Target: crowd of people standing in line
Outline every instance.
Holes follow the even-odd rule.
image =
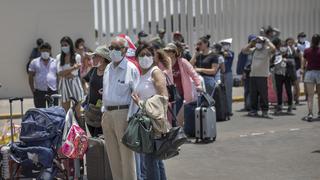
[[[165,43],[164,38],[165,30],[159,29],[158,36],[152,37],[143,31],[139,32],[134,55],[127,50],[135,46],[129,38],[117,36],[113,38],[109,44],[98,46],[94,52],[86,47],[84,39],[78,39],[74,44],[70,37],[64,37],[60,40],[61,52],[53,59],[50,44],[39,39],[37,43],[38,47],[32,52],[28,66],[29,82],[30,88],[33,93],[35,107],[40,108],[46,107],[46,100],[45,96],[58,93],[62,95],[62,106],[66,111],[70,106],[70,97],[74,97],[80,102],[84,102],[84,111],[86,123],[92,136],[104,135],[112,172],[114,179],[141,179],[166,180],[164,163],[156,158],[151,154],[137,154],[125,147],[120,141],[128,125],[127,121],[138,109],[148,104],[156,105],[157,109],[149,108],[147,114],[154,117],[163,125],[155,130],[156,137],[168,130],[174,123],[168,109],[173,109],[178,118],[178,125],[183,126],[184,122],[183,115],[183,105],[196,101],[199,92],[205,91],[209,94],[213,95],[216,84],[225,83],[227,98],[227,110],[228,116],[232,116],[232,98],[233,76],[232,67],[235,55],[231,48],[232,40],[227,39],[210,46],[210,35],[202,36],[197,42],[192,55],[180,32],[173,33],[173,42]],[[283,105],[283,86],[285,86],[289,113],[299,104],[299,85],[302,75],[306,86],[306,91],[308,103],[308,121],[313,118],[313,102],[314,88],[316,84],[318,96],[320,92],[320,36],[316,34],[312,36],[311,44],[307,41],[304,33],[298,34],[298,43],[292,38],[288,38],[284,41],[279,38],[277,31],[266,31],[264,36],[249,35],[248,44],[244,47],[239,55],[237,73],[243,75],[244,92],[245,102],[244,111],[249,111],[249,116],[257,117],[260,109],[263,117],[269,117],[268,78],[271,72],[274,81],[277,98],[277,106],[275,114],[281,113]],[[167,88],[170,84],[175,85],[179,94],[176,99],[174,109],[169,100],[169,93]],[[76,115],[80,115],[81,104],[76,107]],[[320,99],[318,103],[320,108]]]

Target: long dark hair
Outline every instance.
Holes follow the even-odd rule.
[[[75,52],[73,42],[71,38],[67,36],[63,37],[60,41],[60,44],[62,44],[62,42],[66,42],[69,45],[70,49],[70,66],[72,66],[76,63],[75,56]],[[60,64],[61,66],[65,65],[65,58],[66,54],[62,51],[61,50]]]
[[[313,49],[317,49],[315,48],[319,47],[320,41],[320,35],[318,34],[314,34],[312,37],[311,44],[311,48]]]

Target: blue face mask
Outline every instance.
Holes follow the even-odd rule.
[[[110,54],[111,60],[114,62],[120,62],[123,58],[125,56],[122,56],[122,52],[121,51],[113,50],[112,50]]]
[[[62,46],[61,49],[61,51],[65,53],[66,54],[68,54],[70,51],[70,47],[68,46]]]

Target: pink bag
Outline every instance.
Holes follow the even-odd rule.
[[[88,146],[88,138],[85,131],[79,126],[75,119],[75,117],[72,111],[73,110],[69,110],[67,114],[66,122],[64,130],[64,134],[63,141],[61,148],[61,150],[62,154],[69,158],[74,159],[82,159],[87,150]],[[70,126],[71,123],[71,128]]]

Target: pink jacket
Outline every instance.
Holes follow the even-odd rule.
[[[177,62],[179,63],[179,69],[180,69],[182,85],[184,93],[184,99],[185,103],[188,103],[194,101],[196,96],[194,86],[200,88],[201,88],[201,81],[198,74],[197,73],[194,69],[192,65],[185,59],[184,58],[180,58]]]

